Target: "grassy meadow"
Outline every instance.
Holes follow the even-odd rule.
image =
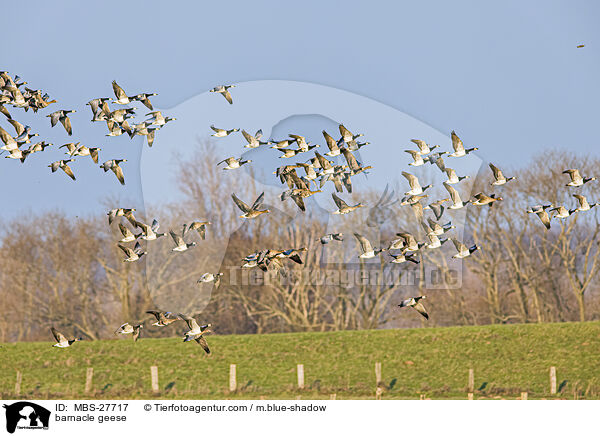
[[[296,399],[328,399],[333,392],[338,399],[374,399],[375,387],[375,362],[382,362],[383,399],[450,399],[467,398],[468,369],[473,367],[475,378],[475,398],[516,398],[526,390],[529,398],[600,399],[600,322],[577,323],[510,325],[282,334],[213,336],[207,338],[213,353],[208,357],[195,342],[183,343],[180,338],[143,339],[134,344],[130,338],[77,343],[66,349],[55,349],[50,342],[0,344],[0,394],[1,398],[56,399],[96,398],[113,399],[175,398],[182,399]],[[158,365],[160,394],[152,394],[149,369],[151,365]],[[229,393],[229,366],[232,362],[237,365],[237,392]],[[549,366],[556,366],[559,393],[550,395]],[[87,367],[94,367],[93,392],[84,394]],[[305,388],[298,390],[296,368],[298,363],[304,364]],[[22,373],[21,395],[14,394],[17,369]]]

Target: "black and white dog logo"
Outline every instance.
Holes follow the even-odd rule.
[[[6,416],[6,428],[9,433],[14,433],[16,429],[48,429],[51,412],[45,408],[34,403],[25,401],[21,401],[8,405],[4,405]]]

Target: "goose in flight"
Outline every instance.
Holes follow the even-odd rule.
[[[50,118],[51,122],[51,127],[53,127],[60,121],[64,128],[70,137],[72,134],[72,130],[71,121],[67,114],[76,112],[76,110],[58,110],[46,116]]]
[[[347,144],[356,139],[359,137],[365,136],[361,133],[362,134],[352,134],[343,124],[339,124],[339,131],[343,142],[347,143]]]
[[[127,159],[112,159],[114,160],[109,160],[100,165],[100,166],[106,173],[108,170],[112,170],[118,180],[122,184],[120,185],[125,185],[124,175],[122,169],[119,164],[123,162],[127,162]]]
[[[140,102],[150,110],[153,111],[153,107],[149,99],[149,97],[155,96],[158,94],[154,93],[141,93],[134,96],[130,97],[130,100],[134,101],[138,101]]]
[[[180,320],[180,318],[168,318],[168,316],[172,313],[168,312],[165,312],[157,310],[149,310],[145,312],[152,315],[156,318],[156,322],[151,325],[156,326],[157,326],[161,327],[166,326],[172,323]]]
[[[465,156],[470,153],[479,149],[476,147],[468,149],[465,149],[462,141],[454,131],[452,131],[451,134],[452,141],[452,145],[454,149],[454,153],[448,155],[451,157],[460,157]]]
[[[568,169],[564,171],[563,170],[563,174],[569,174],[571,181],[567,184],[565,186],[575,187],[579,187],[590,181],[596,180],[596,177],[582,177],[578,169]]]
[[[288,136],[293,139],[294,139],[298,147],[302,152],[306,152],[313,148],[319,147],[318,145],[312,146],[314,147],[309,147],[310,143],[305,140],[307,139],[303,136],[295,134],[289,134]]]
[[[320,241],[322,245],[328,244],[330,242],[334,240],[339,241],[343,241],[343,233],[332,233],[325,235],[317,239],[317,241]]]
[[[551,224],[550,222],[550,218],[548,213],[545,209],[541,208],[534,212],[527,211],[529,212],[527,213],[534,213],[540,218],[541,222],[545,225],[546,229],[550,229]]]
[[[356,238],[360,245],[361,253],[358,257],[364,259],[372,258],[381,253],[381,252],[387,250],[384,248],[374,249],[371,244],[369,240],[363,236],[357,233],[354,233],[355,238]]]
[[[398,306],[401,307],[411,307],[419,313],[428,320],[429,316],[425,308],[420,300],[426,299],[426,296],[422,295],[424,296],[413,297],[402,301]]]
[[[443,205],[445,202],[450,200],[449,198],[445,198],[432,203],[431,203],[425,207],[424,206],[424,210],[431,210],[436,218],[436,220],[439,220],[442,216],[444,212],[445,208]]]
[[[136,237],[131,230],[121,223],[120,222],[118,226],[123,238],[118,241],[122,243],[132,242],[136,240]]]
[[[229,89],[235,87],[235,85],[219,85],[210,90],[210,92],[214,92],[219,93],[227,100],[229,104],[233,104],[233,102]]]
[[[159,228],[159,223],[155,218],[151,225],[138,221],[136,221],[135,226],[140,228],[142,232],[135,236],[136,238],[140,238],[144,240],[150,241],[151,240],[155,240],[161,237],[165,236],[165,233],[156,233]]]
[[[218,128],[213,125],[209,126],[215,133],[210,136],[212,136],[222,138],[220,137],[225,137],[231,134],[240,130],[239,128],[229,129],[230,130]]]
[[[416,239],[412,234],[405,232],[400,232],[395,234],[404,240],[404,246],[403,250],[406,252],[411,252],[420,251],[421,247],[425,245],[424,243],[418,243]]]
[[[553,211],[557,213],[552,217],[555,218],[566,218],[578,211],[577,209],[569,210],[563,206],[560,206],[549,209],[549,211]]]
[[[136,243],[133,249],[120,244],[117,246],[124,252],[127,257],[122,261],[126,262],[134,262],[140,259],[143,255],[147,254],[142,249],[138,241]]]
[[[443,225],[441,225],[437,222],[430,218],[428,218],[427,221],[429,225],[424,225],[425,230],[427,231],[427,235],[431,235],[440,236],[452,229],[456,227],[449,222]]]
[[[492,182],[492,185],[498,186],[506,184],[507,182],[515,179],[515,177],[511,177],[507,178],[503,175],[502,171],[491,163],[489,163],[489,166],[493,173],[493,175],[495,180],[496,181]]]
[[[239,168],[243,165],[252,162],[252,160],[242,160],[242,157],[241,157],[237,159],[234,157],[229,157],[217,163],[217,165],[218,165],[224,162],[228,164],[222,169],[224,170],[230,170]]]
[[[471,204],[481,206],[487,205],[491,207],[495,201],[501,201],[504,199],[501,197],[496,197],[495,194],[487,195],[483,193],[479,193],[474,195],[475,200],[471,200]]]
[[[269,143],[274,144],[269,148],[278,149],[282,149],[287,147],[292,144],[295,140],[289,138],[280,141],[270,140]]]
[[[421,187],[421,186],[417,177],[407,172],[403,171],[402,174],[408,181],[411,189],[407,192],[405,192],[405,195],[411,195],[413,196],[421,194],[426,190],[432,186],[431,184]]]
[[[453,204],[448,208],[453,210],[460,209],[469,204],[469,201],[463,202],[465,201],[462,201],[460,196],[457,190],[446,182],[442,183],[446,189],[449,193]]]
[[[204,273],[197,282],[198,283],[205,283],[214,282],[216,287],[217,286],[218,286],[223,275],[223,273],[211,274],[213,273]]]
[[[448,154],[448,152],[436,152],[438,153],[433,153],[423,158],[424,162],[427,162],[433,165],[434,163],[438,167],[440,171],[444,172],[446,168],[445,163],[442,156],[445,154]]]
[[[129,104],[131,101],[133,97],[128,97],[123,89],[119,86],[115,80],[113,80],[112,83],[113,91],[117,99],[112,101],[114,104],[118,104],[122,105]]]
[[[96,98],[91,100],[86,103],[86,105],[90,106],[91,111],[94,116],[99,112],[101,112],[103,106],[105,102],[112,101],[112,98],[104,97],[100,97],[102,98]]]
[[[172,251],[177,252],[182,252],[187,250],[191,247],[195,246],[197,242],[194,242],[186,243],[183,238],[183,233],[180,235],[176,233],[172,230],[170,230],[169,233],[173,240],[176,245],[172,250]]]
[[[412,142],[417,145],[419,149],[418,153],[421,155],[426,155],[432,152],[434,149],[439,147],[439,145],[429,146],[425,141],[418,139],[411,139],[411,143]]]
[[[194,340],[201,346],[207,354],[210,354],[210,350],[206,341],[203,337],[203,334],[211,332],[210,327],[212,327],[212,324],[208,324],[200,326],[194,318],[181,313],[180,312],[179,317],[187,323],[189,330],[185,333],[184,338],[184,342],[188,342]]]
[[[0,149],[9,151],[16,150],[18,149],[19,145],[15,138],[11,135],[5,130],[1,127],[0,128],[0,139],[4,144]]]
[[[576,211],[587,211],[598,205],[599,204],[595,203],[589,204],[585,196],[579,194],[575,194],[572,196],[577,199],[579,203],[579,207],[577,207]]]
[[[51,168],[51,169],[53,173],[57,171],[59,168],[63,170],[72,180],[76,180],[75,176],[72,170],[69,166],[68,163],[74,161],[74,159],[68,159],[66,160],[62,160],[56,161],[47,166]]]
[[[98,164],[98,152],[102,149],[95,147],[87,147],[84,145],[78,145],[81,143],[77,142],[78,143],[71,143],[65,144],[59,147],[60,148],[67,147],[68,152],[66,153],[70,156],[90,156],[94,162],[94,163]]]
[[[332,157],[340,155],[340,148],[335,140],[324,130],[323,129],[322,133],[325,139],[326,144],[330,151],[324,154],[331,157]]]
[[[416,257],[416,253],[407,254],[403,252],[399,254],[394,254],[390,253],[390,256],[394,259],[390,262],[393,263],[404,263],[408,261],[409,261],[415,264],[419,264],[420,262]]]
[[[151,121],[151,125],[161,127],[167,124],[168,122],[177,120],[173,117],[166,117],[160,112],[162,111],[154,111],[147,114],[145,115],[147,116],[151,116],[151,118],[146,121]]]
[[[449,184],[456,184],[460,182],[460,181],[470,177],[469,175],[462,176],[458,177],[454,169],[447,167],[442,171],[445,171],[447,176],[447,180],[445,182]]]
[[[7,120],[13,126],[17,135],[15,139],[16,143],[26,144],[31,142],[31,138],[35,137],[40,135],[37,133],[32,133],[30,126],[21,124],[21,123],[11,118]]]
[[[252,219],[262,214],[271,212],[269,209],[259,210],[262,205],[264,198],[264,192],[257,197],[251,208],[236,196],[233,192],[232,197],[234,202],[237,206],[244,214],[239,217],[241,218]]]
[[[256,148],[262,145],[270,144],[270,142],[268,142],[260,141],[263,135],[262,129],[259,129],[255,134],[254,136],[250,135],[249,133],[244,130],[242,130],[242,134],[246,140],[247,142],[247,144],[243,146],[246,148]]]
[[[133,341],[136,342],[139,338],[141,331],[141,330],[144,326],[143,323],[137,325],[133,325],[129,323],[124,323],[114,332],[115,336],[117,334],[132,334]]]
[[[111,225],[115,218],[122,216],[128,219],[129,222],[136,228],[138,223],[133,214],[137,210],[134,208],[115,208],[107,212],[108,219],[109,223],[109,227]]]
[[[63,334],[59,332],[53,327],[51,327],[51,331],[57,343],[52,346],[60,348],[65,348],[70,346],[75,342],[80,341],[83,339],[81,338],[75,338],[71,340],[67,339]]]
[[[184,223],[184,232],[185,234],[188,230],[191,231],[197,231],[202,240],[205,240],[206,234],[206,226],[211,225],[212,223],[208,221],[204,222],[198,222],[194,221],[188,225]]]
[[[442,238],[440,239],[437,235],[433,234],[428,234],[427,237],[429,239],[429,243],[425,246],[429,249],[433,249],[441,247],[448,239],[446,238]]]
[[[543,211],[554,206],[553,205],[551,202],[551,204],[543,205],[537,205],[530,207],[527,211],[527,213],[537,213],[541,211]]]
[[[350,168],[351,175],[355,175],[372,168],[371,166],[362,166],[362,164],[359,164],[355,157],[349,150],[344,147],[343,146],[340,150],[344,156],[348,164],[349,170]]]
[[[454,258],[461,259],[469,256],[475,251],[479,249],[478,245],[474,245],[469,248],[461,242],[459,241],[455,238],[451,238],[458,253],[452,256]]]
[[[413,159],[413,162],[409,163],[410,166],[420,166],[424,165],[424,162],[423,157],[418,151],[410,150],[404,150],[405,152],[410,154]]]
[[[338,209],[332,213],[334,214],[338,214],[343,215],[351,212],[361,207],[365,207],[362,203],[358,203],[354,206],[350,206],[344,201],[334,193],[332,193],[332,197]]]

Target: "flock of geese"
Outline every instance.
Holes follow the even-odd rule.
[[[432,185],[422,185],[416,175],[402,170],[410,188],[401,200],[400,205],[410,207],[425,231],[427,241],[419,241],[413,234],[403,231],[396,233],[397,237],[380,247],[376,247],[364,236],[354,233],[360,249],[358,259],[368,259],[388,253],[390,263],[419,262],[419,251],[438,249],[450,239],[457,250],[451,258],[464,259],[480,248],[476,245],[468,246],[455,237],[443,237],[456,226],[441,221],[446,209],[455,210],[470,206],[492,206],[503,198],[494,193],[478,193],[465,202],[456,188],[470,175],[458,175],[455,170],[446,165],[445,158],[463,158],[476,151],[478,147],[466,148],[457,134],[451,131],[452,151],[438,151],[440,145],[431,145],[420,139],[411,139],[416,149],[405,150],[412,158],[409,167],[434,165],[447,177],[443,184],[450,197],[423,204]],[[341,123],[337,140],[323,129],[322,134],[328,151],[322,154],[316,150],[320,145],[312,144],[299,134],[289,134],[287,138],[263,140],[262,129],[253,134],[237,128],[228,129],[211,126],[213,137],[224,138],[241,131],[245,149],[268,147],[279,152],[282,159],[296,158],[305,161],[279,166],[273,173],[285,188],[279,197],[281,201],[292,200],[302,212],[306,210],[305,199],[321,192],[329,181],[336,191],[331,194],[336,208],[332,214],[346,215],[366,206],[360,203],[350,204],[341,197],[345,191],[349,194],[353,192],[352,178],[372,168],[357,159],[354,153],[370,143],[357,141],[363,134],[354,134]],[[154,110],[150,100],[156,93],[145,93],[129,96],[114,80],[112,85],[115,98],[101,97],[88,101],[93,117],[91,122],[106,121],[109,137],[126,133],[132,138],[138,135],[146,136],[148,145],[152,146],[156,131],[174,119]],[[5,145],[0,149],[9,152],[8,158],[24,161],[31,154],[52,145],[43,141],[32,145],[30,139],[38,135],[12,118],[5,105],[36,112],[56,102],[45,93],[25,87],[26,82],[0,71],[0,111],[14,127],[16,136],[11,135],[0,127],[0,138]],[[159,223],[155,218],[150,225],[134,217],[135,208],[114,208],[107,213],[109,227],[116,223],[122,238],[116,243],[124,254],[123,262],[136,262],[146,254],[139,241],[153,241],[167,235],[159,232]],[[282,249],[264,249],[247,255],[242,261],[241,268],[259,268],[264,271],[273,270],[284,273],[284,259],[303,265],[302,253],[307,251],[306,247]],[[211,331],[211,324],[200,325],[196,319],[181,313],[176,315],[158,310],[150,310],[146,313],[155,318],[154,326],[165,327],[177,321],[185,321],[189,329],[184,335],[184,342],[195,341],[209,354],[210,350],[204,336]],[[183,225],[181,231],[168,230],[174,244],[172,252],[182,253],[197,245],[189,236],[196,233],[199,240],[205,240],[208,221],[194,221]],[[83,146],[79,142],[62,145],[69,157],[49,164],[53,173],[60,169],[75,181],[75,176],[69,165],[74,157],[89,156],[97,164],[100,148]],[[569,209],[564,206],[542,205],[532,207],[528,212],[537,214],[546,228],[550,229],[550,217],[547,210],[556,211],[555,218],[565,218],[576,212],[589,210],[597,205],[588,203],[584,195],[574,194],[579,203],[579,208]],[[242,213],[241,219],[257,219],[271,210],[263,208],[264,192],[248,204],[232,192],[232,201]],[[73,131],[69,114],[75,110],[58,110],[48,115],[53,127],[60,122],[70,137]],[[125,183],[121,165],[127,159],[110,159],[99,166],[106,172],[111,169],[121,184]],[[114,334],[131,334],[135,342],[139,339],[144,322],[125,322]],[[399,307],[411,307],[428,320],[429,316],[422,302],[427,296],[421,295],[402,301]],[[225,170],[235,170],[253,162],[242,157],[230,156],[217,163]],[[136,111],[134,107],[121,107],[139,101],[151,111],[145,121],[129,124]],[[582,177],[576,168],[563,171],[572,179],[566,186],[580,187],[596,178]],[[492,187],[502,186],[516,178],[504,176],[498,167],[489,163],[493,178]],[[69,339],[52,327],[52,332],[59,348],[67,347],[82,338]],[[235,85],[221,85],[209,91],[223,95],[229,104],[234,104],[230,91]],[[222,273],[205,272],[197,283],[213,283],[218,287]],[[322,245],[345,239],[343,233],[329,233],[318,238]],[[112,110],[109,103],[120,107]],[[425,210],[432,214],[425,218]]]
[[[92,110],[92,122],[106,122],[109,137],[119,136],[126,132],[132,140],[136,136],[146,136],[148,145],[152,146],[156,131],[176,118],[165,117],[160,111],[154,111],[149,98],[157,93],[142,93],[130,96],[113,80],[112,85],[115,98],[105,97],[95,98],[86,103]],[[30,108],[34,113],[56,102],[56,100],[51,100],[48,94],[40,90],[28,88],[19,76],[12,77],[6,71],[0,71],[0,111],[14,128],[15,132],[14,136],[0,126],[0,140],[4,143],[0,150],[9,154],[5,158],[20,160],[22,164],[34,153],[41,152],[54,144],[42,141],[33,144],[31,139],[40,135],[32,132],[31,126],[24,125],[12,117],[6,106],[23,109],[27,112]],[[77,142],[70,142],[57,147],[66,149],[67,158],[52,162],[48,166],[53,173],[60,169],[73,180],[77,179],[71,167],[75,157],[89,156],[98,165],[101,148],[87,146]],[[69,115],[77,111],[73,109],[59,109],[45,116],[50,118],[51,127],[55,127],[60,122],[69,137],[73,135],[73,127]],[[121,165],[128,159],[110,159],[99,165],[105,172],[112,171],[121,184],[125,185],[125,178]],[[129,105],[134,102],[140,102],[152,112],[147,114],[148,119],[130,125],[129,121],[135,116],[136,107],[121,108],[125,105]],[[111,108],[109,103],[119,107]]]

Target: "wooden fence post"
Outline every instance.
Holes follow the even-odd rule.
[[[229,379],[229,392],[233,392],[237,390],[236,369],[236,364],[230,364]]]
[[[471,369],[469,369],[468,378],[468,391],[469,393],[473,393],[474,391],[474,371],[471,367]]]
[[[158,393],[159,391],[158,369],[158,367],[156,366],[151,366],[150,370],[151,374],[151,380],[152,390],[154,393]]]
[[[550,392],[551,394],[555,394],[557,393],[556,380],[556,369],[553,365],[551,368],[550,366]]]
[[[375,366],[376,385],[377,386],[379,386],[382,381],[382,371],[381,362],[377,362],[376,361]]]
[[[521,400],[527,400],[528,398],[528,392],[521,392]]]
[[[20,395],[22,378],[22,374],[21,372],[17,370],[16,373],[15,396],[16,395]]]
[[[298,363],[297,368],[298,388],[300,389],[304,389],[304,369],[303,364],[299,364]]]
[[[375,399],[377,400],[381,400],[382,398],[383,388],[381,386],[377,386],[375,395]]]
[[[85,393],[89,393],[91,391],[92,387],[93,373],[93,369],[92,367],[88,367],[86,373],[85,392]]]
[[[336,400],[336,393],[332,393],[331,395],[330,393],[330,400]]]
[[[470,400],[474,400],[474,396],[473,392],[469,392],[468,394],[468,398],[466,399]]]

